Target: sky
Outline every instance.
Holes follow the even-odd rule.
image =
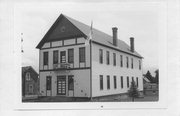
[[[22,54],[22,66],[26,66],[31,65],[38,72],[39,60],[39,50],[35,48],[37,45],[61,13],[72,18],[89,25],[91,24],[91,21],[93,21],[93,27],[106,33],[112,36],[112,27],[118,27],[118,39],[125,41],[129,45],[130,41],[129,38],[134,36],[135,40],[135,50],[139,53],[144,57],[143,62],[143,69],[145,74],[148,69],[154,74],[155,69],[158,69],[158,62],[159,42],[161,29],[160,27],[161,15],[160,5],[157,3],[140,2],[136,3],[132,2],[98,2],[100,3],[92,2],[85,3],[81,2],[76,3],[76,2],[51,2],[47,3],[30,3],[16,4],[14,13],[15,21],[15,27],[19,29],[18,34],[24,33],[19,39],[23,38],[22,47],[24,51]]]

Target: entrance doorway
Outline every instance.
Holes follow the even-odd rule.
[[[66,76],[57,76],[57,95],[66,95]]]

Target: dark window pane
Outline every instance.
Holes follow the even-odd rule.
[[[79,62],[85,62],[85,47],[81,47],[83,48],[79,48]]]
[[[116,66],[116,55],[117,54],[113,53],[113,65]]]
[[[127,87],[129,87],[129,77],[127,77]]]
[[[100,90],[103,90],[103,75],[100,75]]]
[[[53,51],[53,64],[57,64],[58,62],[58,51],[56,50],[57,51]]]
[[[123,88],[123,76],[121,76],[121,88]]]
[[[117,87],[116,76],[114,76],[114,87],[116,90]]]
[[[47,76],[46,79],[46,88],[47,90],[51,90],[51,76]]]
[[[99,49],[99,62],[102,63],[103,63],[103,50],[101,49]]]
[[[109,51],[107,51],[106,54],[107,63],[109,66],[110,62],[109,55]]]
[[[74,80],[72,75],[68,76],[68,90],[74,90]]]
[[[138,77],[136,77],[137,88],[139,86],[138,83]]]
[[[130,58],[126,57],[126,63],[127,69],[129,66],[129,59]]]
[[[123,57],[124,56],[120,55],[120,64],[122,68],[123,66]]]
[[[68,63],[73,63],[74,61],[74,49],[68,49]]]
[[[133,58],[131,58],[131,67],[133,70]]]
[[[110,76],[107,76],[107,89],[110,89]]]
[[[42,64],[47,65],[48,65],[48,52],[44,52],[43,55],[43,59],[44,63]]]

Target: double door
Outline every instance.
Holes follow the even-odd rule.
[[[66,95],[66,76],[58,76],[57,79],[57,94],[60,95]]]

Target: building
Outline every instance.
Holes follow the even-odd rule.
[[[38,73],[30,66],[25,66],[27,67],[22,67],[22,96],[37,95],[38,95],[39,89],[39,82]]]
[[[37,46],[39,50],[39,62],[40,84],[40,93],[44,96],[56,96],[79,97],[86,97],[90,98],[102,96],[113,95],[117,94],[126,93],[130,87],[130,84],[133,79],[135,80],[139,90],[141,91],[143,90],[142,69],[142,56],[135,51],[134,46],[134,39],[132,36],[130,39],[130,48],[126,43],[122,41],[117,38],[117,27],[112,28],[113,34],[112,36],[109,35],[82,23],[62,14],[61,14]],[[88,44],[86,44],[90,33],[92,38]]]

